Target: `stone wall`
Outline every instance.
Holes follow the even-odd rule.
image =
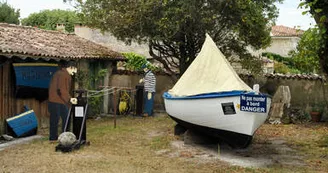
[[[289,111],[294,112],[296,116],[303,116],[303,118],[307,117],[306,113],[307,115],[311,111],[314,104],[327,105],[327,92],[328,90],[327,83],[322,80],[321,78],[316,79],[316,76],[312,76],[301,75],[293,77],[290,77],[282,75],[277,75],[270,77],[256,77],[258,78],[247,76],[242,76],[242,78],[247,84],[251,85],[255,83],[259,83],[261,87],[261,92],[267,93],[273,96],[276,92],[279,86],[288,86],[290,91],[291,98]],[[328,119],[328,113],[327,106],[325,106],[323,114],[322,120],[327,121]]]
[[[296,77],[287,78],[286,76],[262,77],[245,76],[240,76],[247,84],[251,86],[256,83],[260,84],[261,88],[260,87],[261,92],[267,93],[273,96],[280,85],[289,86],[291,95],[291,104],[292,108],[302,108],[306,110],[310,108],[313,103],[325,102],[327,97],[327,84],[320,79]]]
[[[154,107],[155,109],[164,110],[164,101],[162,97],[163,93],[167,91],[168,89],[172,88],[174,84],[170,77],[166,75],[156,75],[156,91]],[[143,78],[143,75],[131,74],[133,75],[122,75],[114,74],[116,75],[111,75],[109,79],[109,85],[111,86],[124,87],[135,88],[141,78]]]
[[[122,41],[118,40],[108,32],[102,32],[98,29],[93,29],[86,26],[81,25],[83,26],[77,24],[76,26],[75,24],[75,31],[74,31],[76,35],[86,39],[94,42],[108,47],[118,52],[133,52],[144,56],[148,58],[150,58],[148,45],[146,44],[139,44],[135,42],[133,42],[129,45],[126,44]]]
[[[257,77],[246,75],[241,75],[241,77],[248,85],[252,87],[256,83],[260,84],[260,88],[261,92],[267,93],[273,96],[280,85],[289,86],[291,95],[291,109],[300,109],[307,112],[310,110],[312,103],[325,102],[328,95],[327,94],[328,90],[327,85],[328,84],[323,82],[321,78],[317,78],[317,79],[309,77],[299,76],[290,77],[279,75]],[[170,77],[166,75],[156,75],[157,79],[156,88],[155,105],[156,109],[164,109],[164,105],[162,95],[166,91],[174,86],[174,84]],[[138,83],[139,79],[143,77],[143,75],[132,74],[126,75],[114,74],[110,76],[109,83],[112,86],[129,87],[134,88]]]

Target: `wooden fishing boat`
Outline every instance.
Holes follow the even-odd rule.
[[[258,85],[253,89],[248,86],[242,81],[217,47],[211,38],[207,34],[205,42],[200,53],[172,89],[163,94],[166,111],[172,119],[182,126],[188,129],[192,129],[200,132],[220,139],[235,147],[242,148],[247,147],[250,143],[256,130],[264,123],[267,118],[271,103],[271,98],[268,94],[263,94],[258,91]]]

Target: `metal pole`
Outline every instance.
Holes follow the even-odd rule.
[[[71,114],[71,110],[73,109],[73,105],[71,105],[71,107],[69,109],[68,113],[65,124],[64,131],[65,133],[67,130],[67,129],[69,121]]]
[[[83,113],[84,114],[83,117],[82,125],[80,130],[79,139],[79,144],[81,141],[82,133],[85,125],[86,117],[87,110],[88,106],[88,103],[86,103],[85,110]]]
[[[116,128],[116,106],[117,108],[116,104],[117,100],[116,102],[116,88],[114,88],[113,98],[114,104],[113,103],[114,107],[114,128]]]

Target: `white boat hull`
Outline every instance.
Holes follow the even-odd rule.
[[[164,98],[166,112],[175,120],[184,122],[202,127],[205,127],[211,129],[216,129],[228,132],[236,133],[252,137],[257,129],[264,123],[267,118],[271,103],[271,98],[266,96],[266,108],[265,112],[248,112],[240,110],[246,108],[242,107],[241,109],[241,98],[239,94],[234,96],[225,97],[209,98],[187,99],[176,99]],[[234,111],[227,112],[227,110],[223,110],[224,105],[228,103],[233,109],[234,107]]]

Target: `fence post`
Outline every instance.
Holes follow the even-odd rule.
[[[114,128],[116,128],[116,112],[117,114],[116,107],[117,107],[116,104],[117,100],[116,102],[116,86],[114,89],[113,97],[114,99],[113,100],[114,104],[113,102],[114,108]]]

